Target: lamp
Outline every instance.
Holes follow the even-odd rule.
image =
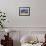
[[[9,36],[9,29],[5,29],[5,33],[6,31],[8,38]]]

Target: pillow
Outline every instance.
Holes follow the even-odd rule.
[[[30,36],[27,35],[23,36],[20,40],[21,43],[34,43],[32,42],[37,41],[37,38],[34,36]]]

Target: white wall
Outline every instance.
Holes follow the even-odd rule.
[[[45,3],[46,5],[46,0],[0,0],[0,9],[3,11],[5,11],[8,19],[8,21],[6,25],[8,27],[46,27],[46,7]],[[32,8],[32,14],[29,16],[19,16],[19,7],[24,7],[22,6],[27,6]]]
[[[46,0],[33,0],[32,7],[33,14],[32,15],[32,26],[38,26],[43,27],[41,26],[46,27],[46,5],[45,7],[46,2],[45,4]]]

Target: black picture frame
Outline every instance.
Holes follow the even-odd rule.
[[[19,16],[30,16],[30,7],[19,7]]]

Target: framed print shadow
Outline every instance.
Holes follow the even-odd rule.
[[[30,7],[19,7],[19,16],[30,16]]]

